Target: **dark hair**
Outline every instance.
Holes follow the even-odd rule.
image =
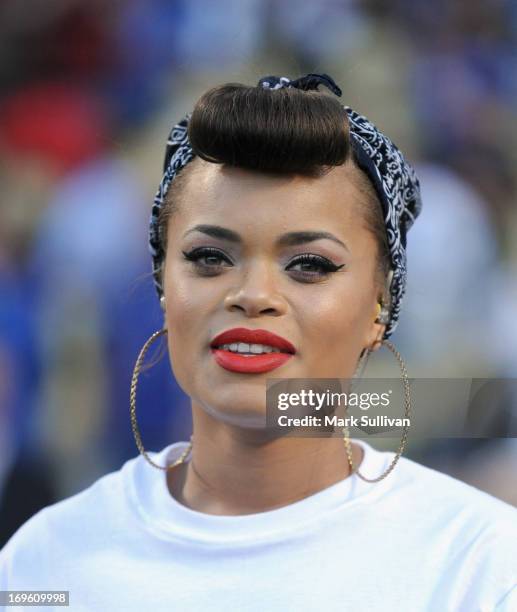
[[[349,159],[355,160],[350,141],[349,125],[346,111],[337,99],[329,94],[315,90],[306,91],[292,87],[274,90],[234,83],[216,86],[203,94],[194,107],[188,126],[188,138],[195,155],[209,162],[225,164],[267,173],[299,174],[319,177],[334,167],[345,164]],[[364,195],[363,218],[367,229],[372,232],[378,247],[378,281],[381,285],[386,280],[390,266],[390,257],[381,204],[369,177],[355,164],[356,185]],[[187,164],[171,183],[159,221],[166,250],[167,223],[174,210],[185,179]],[[389,297],[389,291],[384,291],[385,304]]]
[[[316,91],[304,91],[294,88],[284,88],[274,91],[258,87],[248,87],[237,84],[228,84],[211,89],[202,96],[195,106],[189,123],[188,134],[193,151],[200,157],[210,162],[221,163],[267,172],[317,175],[334,166],[343,164],[349,156],[348,124],[345,111],[336,98]]]

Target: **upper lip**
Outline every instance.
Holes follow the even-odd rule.
[[[210,344],[211,347],[240,342],[251,344],[255,343],[270,346],[277,348],[283,352],[292,353],[294,354],[296,351],[295,347],[286,339],[272,332],[262,329],[249,329],[240,327],[230,329],[223,332],[214,337]]]

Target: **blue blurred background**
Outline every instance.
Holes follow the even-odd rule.
[[[400,324],[392,339],[404,357],[411,377],[515,377],[517,360],[517,115],[517,3],[507,0],[320,0],[315,3],[293,0],[125,0],[111,2],[62,0],[23,2],[4,0],[0,7],[0,175],[2,182],[0,210],[0,544],[39,508],[77,492],[137,453],[129,421],[129,388],[133,365],[144,342],[163,322],[152,283],[146,231],[152,201],[160,176],[167,131],[208,87],[231,80],[252,84],[267,73],[295,77],[310,72],[328,72],[344,90],[342,101],[367,116],[392,138],[414,165],[421,180],[424,210],[408,236],[408,287]],[[517,438],[410,441],[406,455],[517,505]],[[157,450],[192,433],[188,399],[173,380],[167,356],[140,377],[137,414],[146,449]],[[398,376],[397,365],[384,348],[367,365],[375,375]],[[517,398],[510,398],[504,428],[516,417]],[[396,451],[396,439],[374,445]]]

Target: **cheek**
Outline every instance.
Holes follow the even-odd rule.
[[[310,369],[322,377],[345,377],[352,374],[359,354],[363,347],[362,343],[369,320],[369,297],[361,286],[347,281],[326,291],[316,291],[297,308],[300,318],[299,324],[302,335],[303,357],[310,365]]]
[[[169,283],[166,291],[167,311],[167,320],[169,329],[179,334],[185,328],[185,324],[191,319],[197,316],[197,310],[201,301],[201,296],[199,290],[194,291],[191,282],[187,279],[180,275],[176,275],[173,282]]]
[[[194,342],[194,337],[200,330],[203,323],[202,318],[209,311],[210,305],[216,298],[215,290],[218,285],[214,285],[214,279],[197,277],[184,261],[175,261],[171,259],[167,263],[167,268],[165,286],[165,293],[167,304],[167,318],[168,328],[180,337],[183,337],[190,342]]]
[[[166,313],[166,323],[168,331],[168,344],[170,360],[174,375],[179,385],[186,391],[186,387],[199,369],[200,361],[203,357],[203,353],[210,338],[209,320],[210,306],[214,299],[214,290],[210,288],[209,282],[192,278],[181,266],[171,266],[168,270],[168,277],[165,286],[165,293],[167,306]]]

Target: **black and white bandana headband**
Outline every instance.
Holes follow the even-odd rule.
[[[407,272],[406,263],[406,234],[421,211],[422,205],[419,181],[414,170],[394,143],[366,118],[347,106],[343,106],[348,116],[352,149],[356,163],[368,176],[373,184],[382,205],[391,259],[392,276],[390,285],[391,303],[390,315],[383,338],[388,339],[396,329],[405,292]],[[170,185],[178,172],[195,157],[189,142],[187,130],[191,114],[187,115],[171,129],[167,142],[163,169],[164,173],[153,203],[149,227],[149,250],[151,254],[154,284],[159,298],[164,294],[160,279],[160,271],[165,255],[158,225],[158,218]],[[342,91],[328,75],[310,74],[295,80],[284,77],[267,76],[259,80],[258,85],[273,90],[285,87],[295,87],[306,90],[317,89],[318,85],[324,85],[340,97]]]

